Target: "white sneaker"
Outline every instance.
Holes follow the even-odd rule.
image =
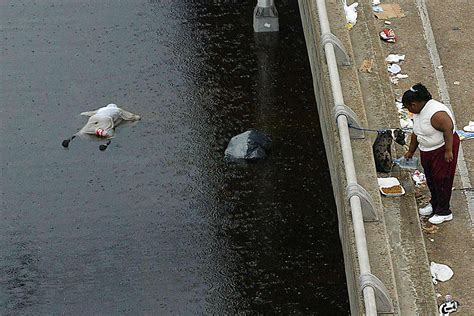
[[[453,215],[451,214],[447,215],[444,215],[446,216],[440,215],[435,215],[430,218],[429,219],[428,221],[433,224],[440,224],[446,221],[449,221],[453,219]]]
[[[428,216],[432,214],[433,213],[433,209],[431,204],[429,204],[424,207],[419,209],[419,214],[422,216]]]

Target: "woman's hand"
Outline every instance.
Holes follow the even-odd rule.
[[[413,156],[414,154],[415,153],[409,150],[405,153],[405,154],[404,156],[406,160],[410,160]]]
[[[453,155],[452,151],[445,151],[445,160],[446,162],[450,162],[453,161]]]

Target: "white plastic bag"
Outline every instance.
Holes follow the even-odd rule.
[[[444,282],[449,280],[454,274],[454,273],[450,267],[444,264],[434,263],[436,262],[431,262],[430,269],[430,270],[432,277],[433,283],[435,284],[439,283],[436,281],[440,281]]]

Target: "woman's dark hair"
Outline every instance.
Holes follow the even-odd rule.
[[[414,101],[428,101],[432,99],[432,96],[428,90],[423,84],[419,83],[417,83],[417,84],[413,86],[403,94],[402,100],[402,104],[405,106],[410,103]]]

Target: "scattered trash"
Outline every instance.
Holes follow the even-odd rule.
[[[469,121],[468,125],[463,127],[463,130],[466,132],[470,132],[468,133],[474,132],[474,121]]]
[[[430,226],[422,225],[422,229],[424,233],[429,234],[434,234],[438,232],[439,228],[439,227],[430,223]]]
[[[393,74],[397,74],[401,71],[401,67],[397,64],[390,64],[387,66],[387,70],[391,73]]]
[[[413,174],[412,173],[412,178],[415,183],[416,186],[418,186],[422,185],[426,183],[426,178],[425,174],[419,171],[420,170],[415,170]]]
[[[413,121],[411,119],[401,118],[400,119],[400,124],[401,128],[406,129],[412,129],[413,127]]]
[[[388,173],[391,171],[392,166],[391,147],[393,139],[392,134],[390,130],[385,130],[387,131],[378,132],[375,140],[373,146],[373,154],[375,162],[377,172],[381,172]]]
[[[436,293],[436,297],[438,298],[442,296],[440,293]]]
[[[441,65],[437,66],[438,69],[442,69],[443,67],[443,65]]]
[[[389,25],[391,25],[393,23],[387,20],[386,21],[385,19],[384,24]]]
[[[383,12],[384,11],[382,7],[378,5],[372,5],[372,10],[377,13]]]
[[[408,75],[406,74],[398,74],[394,76],[392,76],[391,75],[390,80],[393,84],[397,85],[400,79],[404,79],[408,78]]]
[[[431,274],[433,283],[436,284],[440,281],[443,282],[448,281],[452,277],[454,273],[450,267],[444,264],[440,264],[433,262],[431,262],[430,269]]]
[[[368,73],[372,73],[372,69],[374,64],[374,59],[370,58],[371,59],[364,59],[359,69],[359,71]]]
[[[429,238],[430,242],[434,242],[434,239],[430,238],[430,240]]]
[[[416,157],[412,157],[412,158],[408,160],[403,156],[402,156],[392,161],[403,169],[409,169],[416,170],[416,169],[418,166],[418,158]]]
[[[458,81],[454,81],[453,84],[456,85],[460,85],[460,82]]]
[[[456,130],[456,132],[460,138],[460,140],[474,139],[474,132],[466,132],[462,130]]]
[[[385,59],[386,62],[391,63],[398,63],[405,60],[405,55],[397,54],[389,54]]]
[[[403,13],[399,4],[380,4],[380,7],[384,10],[381,12],[376,12],[375,15],[378,19],[402,18],[406,15]]]
[[[100,145],[99,148],[103,152],[111,142],[111,138],[113,137],[115,129],[122,121],[136,121],[140,120],[140,116],[121,109],[115,104],[109,104],[106,106],[93,111],[83,112],[79,115],[89,116],[88,122],[86,124],[81,130],[69,138],[62,141],[62,145],[64,148],[68,148],[69,144],[76,136],[94,135],[108,139],[106,145]]]
[[[343,0],[344,9],[346,17],[346,27],[350,30],[356,24],[357,20],[357,12],[358,2],[355,2],[348,6],[347,4],[347,0]]]
[[[270,23],[266,23],[265,22],[264,27],[270,28],[271,26],[271,24]]]
[[[392,84],[397,85],[398,85],[399,81],[399,79],[393,76],[389,78],[391,79],[390,80]]]
[[[442,316],[449,316],[450,314],[451,313],[456,312],[460,304],[456,301],[453,299],[451,295],[447,294],[445,297],[444,303],[442,303],[439,307],[439,315]]]
[[[396,42],[397,38],[393,30],[389,28],[384,28],[379,34],[381,39],[387,42],[394,43]]]
[[[404,189],[401,185],[398,179],[393,177],[390,177],[386,178],[378,178],[377,180],[379,185],[379,189],[382,194],[386,196],[393,197],[401,196],[401,195],[405,194],[405,190]]]
[[[405,109],[403,108],[403,104],[401,102],[397,101],[395,101],[395,105],[396,105],[398,111]]]
[[[229,160],[246,160],[253,161],[262,159],[266,157],[272,141],[270,137],[266,134],[257,130],[250,130],[235,136],[231,139],[225,151],[225,158]]]
[[[376,6],[380,4],[382,2],[379,0],[373,0],[372,3],[373,6]]]

